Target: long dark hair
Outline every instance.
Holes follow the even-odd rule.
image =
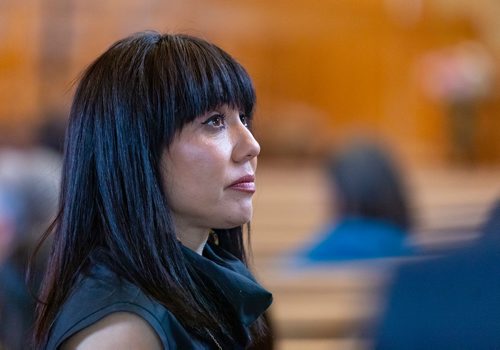
[[[90,254],[97,249],[104,249],[109,257],[110,267],[120,276],[133,283],[164,305],[188,328],[196,335],[207,338],[207,331],[216,336],[231,338],[234,333],[232,315],[222,296],[214,298],[199,273],[185,260],[175,233],[171,215],[162,184],[160,164],[161,154],[170,144],[176,132],[199,115],[224,104],[236,107],[247,115],[252,115],[255,100],[253,84],[244,68],[220,48],[201,39],[186,35],[161,34],[154,32],[142,32],[118,41],[86,69],[77,88],[71,110],[66,139],[59,214],[42,239],[53,233],[54,240],[40,297],[35,328],[35,346],[40,347],[45,343],[58,310],[67,298],[78,275],[89,261]],[[246,263],[242,226],[226,230],[217,230],[219,245]],[[257,333],[262,322],[257,322],[256,329]]]
[[[380,144],[366,140],[364,141],[354,141],[329,159],[327,165],[329,176],[338,200],[337,208],[342,216],[354,216],[374,218],[389,222],[399,227],[405,232],[411,228],[412,222],[409,210],[409,202],[399,170],[390,156]]]

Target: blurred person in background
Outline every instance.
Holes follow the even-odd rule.
[[[417,71],[417,78],[425,94],[434,101],[442,103],[446,109],[448,120],[447,124],[450,141],[451,160],[464,165],[473,165],[476,160],[477,136],[480,124],[480,105],[494,94],[496,73],[495,60],[490,51],[481,42],[470,40],[459,42],[451,46],[443,47],[428,52],[418,60]]]
[[[25,215],[22,201],[17,194],[10,190],[4,185],[0,185],[0,326],[0,349],[23,349],[27,331],[31,324],[34,307],[34,301],[31,300],[23,278],[23,269],[15,265],[11,258],[15,254],[17,242],[21,233],[18,232],[20,218]]]
[[[326,169],[330,187],[331,199],[333,200],[332,221],[307,249],[300,254],[309,262],[320,262],[353,260],[403,256],[413,254],[413,249],[409,243],[408,238],[411,227],[411,219],[408,200],[399,172],[389,155],[382,147],[373,142],[365,141],[357,141],[349,144],[339,152],[327,160]]]
[[[457,349],[500,349],[500,201],[498,201],[482,230],[482,236],[470,245],[428,261],[411,263],[401,266],[393,282],[387,297],[387,303],[385,311],[382,315],[377,332],[374,348],[383,350],[398,349],[412,350]]]
[[[94,349],[98,348],[177,349],[242,349],[261,340],[265,330],[262,314],[272,302],[272,296],[257,283],[247,268],[243,231],[252,214],[252,196],[255,190],[254,177],[260,148],[251,131],[255,94],[252,82],[244,68],[224,51],[209,42],[191,36],[142,32],[116,42],[86,69],[77,88],[72,107],[66,140],[59,215],[45,235],[54,239],[47,271],[43,282],[35,327],[35,349]]]
[[[62,156],[64,149],[64,142],[67,125],[65,116],[58,112],[46,113],[44,120],[38,129],[36,137],[36,142],[46,150],[51,150],[57,153]]]
[[[35,306],[35,301],[29,290],[24,278],[29,257],[35,246],[40,234],[43,230],[54,217],[57,205],[61,163],[59,154],[41,145],[27,149],[0,149],[0,343],[6,350],[27,349],[28,345],[27,340],[33,325]],[[36,290],[40,272],[44,263],[44,254],[40,254],[40,259],[34,266],[35,283],[33,286]]]

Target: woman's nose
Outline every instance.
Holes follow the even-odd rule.
[[[258,156],[260,152],[260,146],[249,129],[242,124],[237,127],[236,143],[235,141],[232,155],[233,161],[238,162],[248,161]]]

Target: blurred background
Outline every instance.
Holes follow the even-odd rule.
[[[0,234],[0,264],[23,271],[23,260],[13,258],[43,231],[53,212],[38,215],[31,228],[19,228],[16,224],[35,211],[27,206],[57,202],[57,190],[48,186],[58,181],[61,142],[75,83],[83,69],[114,41],[136,31],[151,29],[165,32],[185,32],[213,41],[240,61],[253,77],[258,97],[255,132],[262,147],[252,230],[254,269],[267,288],[274,292],[276,301],[270,313],[278,349],[364,349],[371,342],[367,331],[382,303],[380,295],[393,267],[402,260],[415,259],[475,240],[488,210],[500,194],[500,99],[499,91],[500,29],[496,22],[500,15],[500,3],[496,0],[277,0],[273,1],[183,0],[0,0],[0,204]],[[320,262],[308,258],[307,250],[316,244],[341,221],[344,197],[329,169],[343,151],[358,142],[372,144],[389,156],[412,223],[404,227],[412,253],[397,258],[382,248],[374,258],[354,254],[340,262],[337,256]],[[19,295],[14,287],[0,294],[0,306],[7,295]],[[373,180],[373,168],[358,171]],[[25,196],[26,189],[41,196]]]

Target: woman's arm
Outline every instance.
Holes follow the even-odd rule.
[[[61,350],[88,350],[125,349],[162,350],[161,341],[151,326],[142,318],[132,313],[126,312],[117,312],[109,315],[88,327],[75,334],[62,344]]]

